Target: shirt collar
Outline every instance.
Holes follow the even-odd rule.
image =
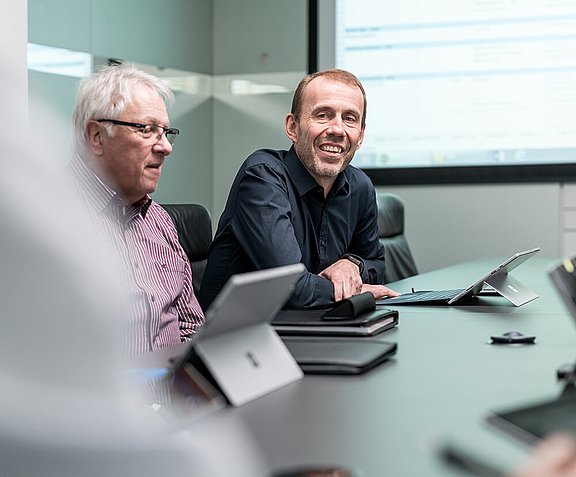
[[[283,160],[301,197],[311,190],[319,186],[319,185],[301,162],[292,146],[285,156]],[[329,194],[331,196],[338,192],[340,189],[344,188],[345,193],[349,193],[349,183],[347,173],[347,167],[337,177]]]
[[[151,197],[147,194],[144,197],[135,203],[130,206],[133,207],[137,209],[144,219],[152,203],[152,201]]]

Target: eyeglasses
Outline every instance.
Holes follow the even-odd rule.
[[[158,143],[161,139],[162,135],[165,134],[168,141],[171,145],[173,145],[177,136],[178,136],[180,131],[176,128],[165,128],[161,126],[152,124],[145,124],[135,123],[117,120],[105,119],[95,120],[98,122],[109,122],[118,125],[133,127],[140,130],[140,132],[145,139],[151,139],[155,140],[154,144]]]

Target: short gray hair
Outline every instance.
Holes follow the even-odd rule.
[[[106,66],[89,76],[81,80],[77,94],[73,118],[72,154],[77,156],[82,157],[86,143],[85,133],[87,124],[90,120],[103,119],[118,119],[131,101],[131,94],[130,87],[136,84],[142,84],[148,86],[157,92],[168,107],[174,102],[174,96],[169,87],[158,78],[140,70],[133,63],[121,63],[116,65]],[[113,135],[112,124],[106,124],[109,134]]]

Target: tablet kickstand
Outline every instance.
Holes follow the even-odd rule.
[[[485,283],[492,287],[496,292],[508,300],[516,306],[520,306],[539,297],[539,295],[528,288],[516,279],[508,274],[501,274],[499,273],[485,280]]]

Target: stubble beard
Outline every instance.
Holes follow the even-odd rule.
[[[324,163],[316,154],[315,144],[314,143],[308,143],[304,148],[295,147],[296,152],[300,160],[312,176],[327,179],[335,179],[347,166],[352,158],[347,155],[344,157],[344,161],[340,161],[337,163]]]

